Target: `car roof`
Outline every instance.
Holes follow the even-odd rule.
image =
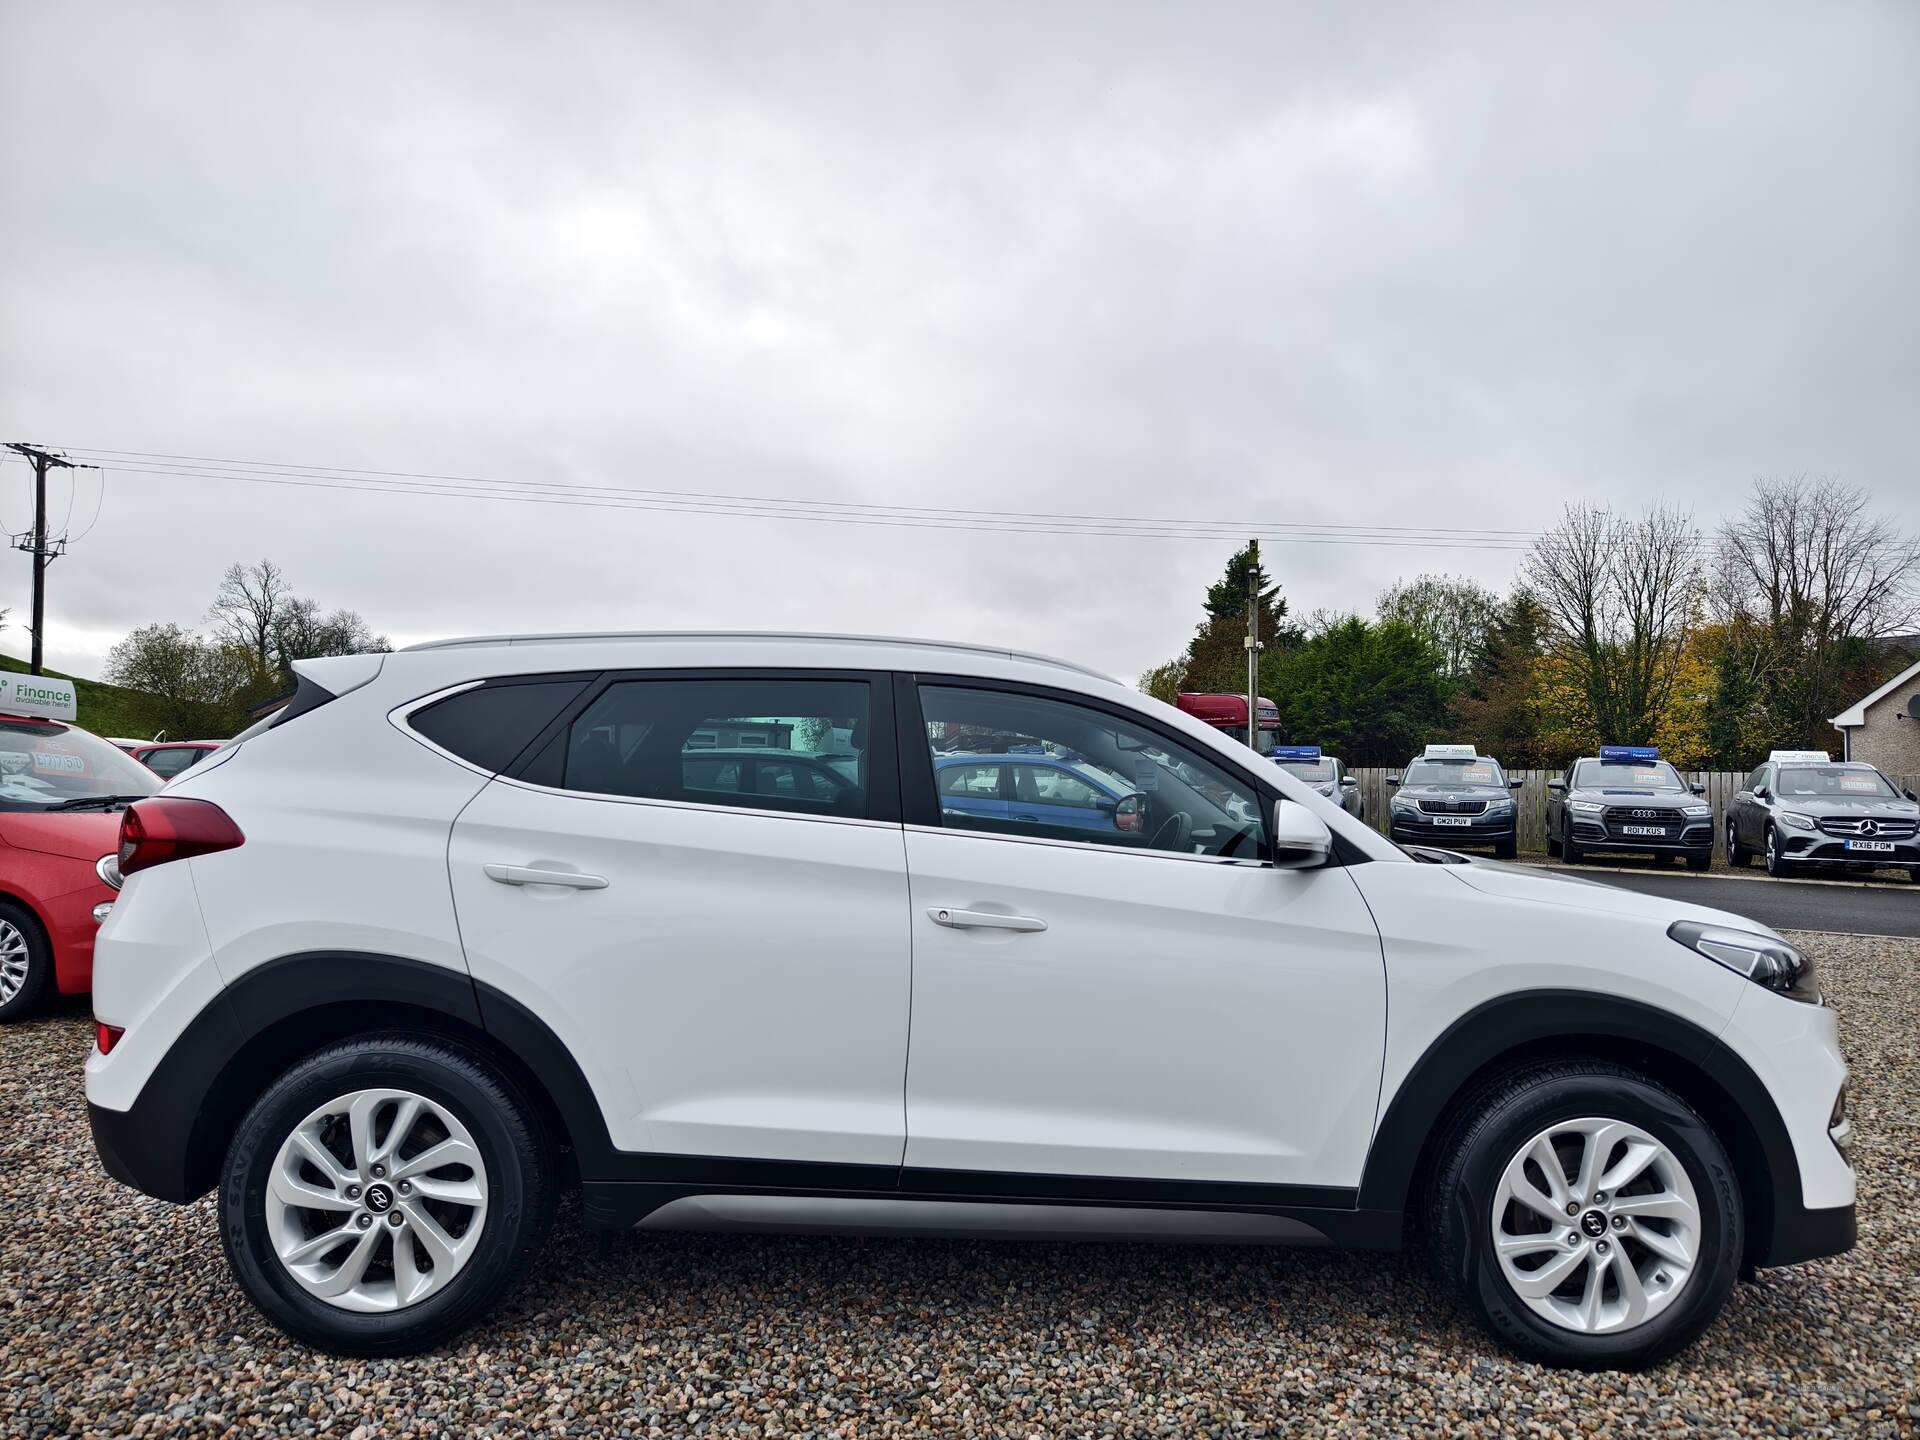
[[[586,631],[488,635],[429,641],[405,647],[401,653],[457,649],[596,644],[639,647],[653,644],[694,641],[747,642],[777,648],[841,649],[849,652],[849,660],[858,663],[861,652],[908,650],[933,660],[943,653],[1024,661],[1102,680],[1114,678],[1095,669],[1052,656],[999,646],[915,638],[823,632],[737,631],[688,631]],[[869,656],[866,663],[885,663]]]

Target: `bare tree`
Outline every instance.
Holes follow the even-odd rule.
[[[1401,619],[1430,641],[1441,658],[1443,673],[1450,678],[1464,676],[1502,610],[1500,597],[1470,579],[1438,575],[1423,575],[1411,581],[1397,583],[1379,595],[1377,607],[1380,619]]]
[[[373,634],[365,619],[352,610],[338,609],[330,613],[323,612],[317,602],[307,597],[294,597],[285,601],[274,626],[273,647],[275,661],[281,673],[289,673],[294,661],[313,657],[377,652],[390,648],[386,637]]]
[[[1757,478],[1745,510],[1719,527],[1710,595],[1714,618],[1727,627],[1732,640],[1724,663],[1736,669],[1770,713],[1770,728],[1781,742],[1813,744],[1827,735],[1825,720],[1845,703],[1871,660],[1866,642],[1912,631],[1920,622],[1920,537],[1905,537],[1889,519],[1870,513],[1868,491],[1833,479]]]
[[[218,637],[246,651],[253,658],[258,674],[266,677],[274,670],[276,632],[293,597],[284,572],[268,558],[252,566],[230,565],[224,575],[208,616]]]
[[[1582,691],[1597,732],[1616,743],[1646,743],[1670,697],[1687,635],[1698,614],[1701,582],[1700,537],[1689,515],[1655,505],[1634,519],[1598,507],[1569,504],[1559,524],[1536,542],[1525,563],[1527,578],[1545,612],[1551,632]]]

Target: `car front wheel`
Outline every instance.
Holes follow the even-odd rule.
[[[254,1302],[281,1330],[324,1351],[358,1355],[400,1355],[430,1348],[477,1319],[525,1274],[544,1239],[554,1204],[553,1168],[531,1104],[482,1057],[432,1037],[386,1033],[337,1043],[300,1062],[270,1085],[235,1132],[224,1163],[219,1202],[222,1236],[232,1271]]]
[[[1476,1095],[1449,1137],[1428,1200],[1428,1224],[1436,1262],[1494,1335],[1528,1358],[1582,1369],[1637,1368],[1665,1359],[1690,1343],[1715,1318],[1731,1292],[1744,1239],[1740,1193],[1727,1153],[1708,1125],[1679,1095],[1630,1070],[1597,1061],[1535,1067],[1508,1075]]]
[[[1765,868],[1768,875],[1775,878],[1791,878],[1795,872],[1795,866],[1782,855],[1779,832],[1770,822],[1765,829]]]
[[[49,983],[52,969],[50,948],[36,920],[22,907],[10,902],[0,902],[0,1023],[22,1019],[31,1012]]]

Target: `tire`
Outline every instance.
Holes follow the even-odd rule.
[[[240,1124],[226,1153],[218,1198],[222,1241],[234,1276],[264,1315],[287,1334],[325,1352],[362,1356],[408,1355],[433,1347],[474,1322],[523,1278],[546,1238],[556,1199],[554,1164],[535,1108],[511,1081],[481,1057],[438,1038],[387,1032],[341,1041],[303,1060],[271,1083]],[[332,1227],[334,1214],[340,1215],[338,1247],[309,1255],[300,1280],[275,1246],[296,1246]],[[443,1144],[478,1158],[475,1166],[457,1160],[405,1177],[408,1162]],[[296,1148],[295,1131],[324,1138],[336,1172],[331,1178]],[[363,1117],[376,1162],[382,1145],[392,1145],[390,1169],[356,1162],[353,1135]],[[301,1197],[322,1196],[328,1203],[318,1208],[290,1205],[279,1182],[291,1169]],[[338,1283],[358,1259],[351,1292],[338,1305],[315,1291]],[[420,1102],[405,1134],[394,1138],[407,1100]],[[424,1194],[430,1184],[455,1200]],[[403,1275],[400,1245],[410,1253]]]
[[[24,907],[12,901],[0,901],[0,1024],[24,1019],[34,1011],[42,995],[51,986],[53,965],[50,945],[36,917]]]
[[[1512,837],[1495,843],[1495,857],[1502,860],[1514,860],[1517,856],[1517,839]]]
[[[1764,861],[1767,874],[1776,879],[1790,879],[1797,873],[1794,864],[1779,853],[1779,841],[1778,832],[1772,822],[1767,823],[1764,833]]]
[[[1750,866],[1754,853],[1738,841],[1736,824],[1729,816],[1726,826],[1725,844],[1729,863],[1732,867],[1743,869]]]
[[[1562,840],[1561,851],[1562,858],[1567,865],[1580,865],[1586,857],[1579,844],[1569,835]]]
[[[1550,858],[1559,858],[1561,854],[1561,843],[1549,833],[1546,840],[1546,852]]]
[[[1711,863],[1711,853],[1694,855],[1690,854],[1685,857],[1687,868],[1692,871],[1703,872],[1709,870]]]
[[[1600,1062],[1572,1062],[1524,1068],[1493,1080],[1469,1101],[1442,1146],[1427,1200],[1426,1221],[1432,1257],[1442,1279],[1458,1290],[1491,1333],[1523,1357],[1579,1369],[1635,1369],[1659,1362],[1689,1345],[1717,1316],[1734,1287],[1745,1237],[1739,1184],[1724,1147],[1700,1115],[1676,1093],[1627,1068]],[[1563,1151],[1560,1185],[1582,1209],[1576,1222],[1554,1203],[1552,1220],[1509,1197],[1503,1180],[1540,1138],[1554,1147],[1586,1125],[1613,1158],[1633,1153],[1619,1148],[1626,1130],[1659,1153],[1619,1196],[1579,1194],[1578,1147]],[[1643,1235],[1665,1242],[1691,1222],[1692,1268],[1675,1278],[1673,1262],[1643,1243]],[[1508,1269],[1524,1280],[1523,1264],[1565,1274],[1560,1290],[1530,1301],[1517,1291]],[[1540,1226],[1538,1251],[1503,1260],[1493,1252],[1496,1224],[1509,1236]],[[1691,1206],[1692,1221],[1625,1216],[1611,1207],[1676,1202]],[[1634,1323],[1622,1267],[1631,1267],[1647,1317]],[[1566,1253],[1580,1255],[1569,1270],[1562,1266],[1562,1243],[1569,1234],[1579,1239]],[[1589,1308],[1590,1280],[1597,1268],[1602,1278],[1596,1303]],[[1525,1174],[1539,1191],[1546,1178],[1536,1162]],[[1595,1322],[1590,1333],[1576,1328],[1590,1312]],[[1600,1173],[1618,1173],[1616,1159]]]

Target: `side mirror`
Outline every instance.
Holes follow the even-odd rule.
[[[1920,795],[1918,795],[1911,789],[1906,789],[1902,792],[1909,801],[1920,801]]]
[[[1359,784],[1356,778],[1349,776],[1343,778],[1340,783],[1342,788],[1349,789],[1357,789]]]
[[[1135,834],[1145,833],[1144,799],[1140,794],[1133,794],[1115,803],[1113,807],[1113,822],[1116,830],[1124,833]]]
[[[1275,867],[1279,869],[1306,869],[1324,865],[1330,856],[1332,845],[1331,831],[1325,822],[1303,805],[1280,799],[1275,804],[1271,842]]]
[[[1518,790],[1522,789],[1525,783],[1524,779],[1510,779],[1508,785],[1511,790]]]
[[[1113,813],[1117,811],[1120,801],[1104,796],[1096,796],[1093,803],[1095,808],[1104,812]]]
[[[1694,795],[1703,795],[1707,793],[1707,788],[1705,784],[1701,783],[1692,783],[1689,788]]]
[[[1556,777],[1549,779],[1546,783],[1547,789],[1551,792],[1560,793],[1565,791],[1566,787],[1565,779]]]
[[[1390,774],[1386,778],[1385,783],[1390,787],[1397,787],[1401,782],[1401,778],[1397,775]]]
[[[1754,788],[1752,793],[1755,798],[1763,801],[1772,798],[1769,789],[1763,785]]]

